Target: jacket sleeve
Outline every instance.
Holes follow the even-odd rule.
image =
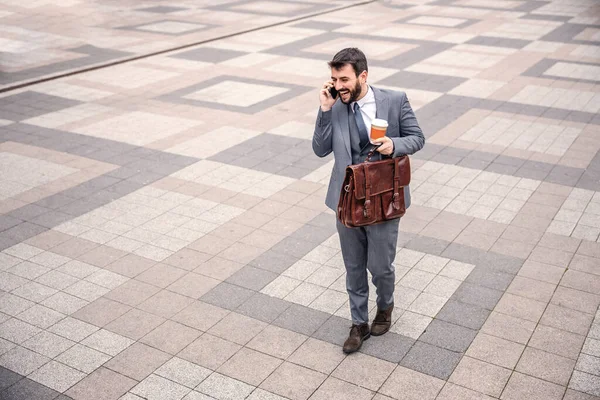
[[[423,148],[425,142],[425,138],[419,125],[411,106],[405,93],[402,93],[400,100],[401,108],[399,116],[399,123],[400,137],[391,138],[394,143],[394,150],[393,157],[397,157],[408,154],[408,155],[413,154]]]
[[[332,120],[332,110],[324,112],[319,108],[317,119],[315,124],[315,128],[312,143],[313,150],[316,155],[320,157],[324,157],[332,152],[332,134],[333,132],[331,118]]]

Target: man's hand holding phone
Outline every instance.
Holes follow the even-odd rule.
[[[326,81],[320,91],[320,95],[321,111],[325,112],[329,111],[333,106],[339,96],[337,90],[336,90],[332,81]]]

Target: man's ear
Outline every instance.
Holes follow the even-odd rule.
[[[363,70],[359,76],[359,77],[362,83],[366,83],[368,75],[368,71],[365,70],[364,72]]]

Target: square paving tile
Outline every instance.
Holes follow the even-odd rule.
[[[59,392],[64,392],[85,377],[87,375],[82,372],[55,361],[51,361],[28,376],[29,378],[55,390]]]
[[[430,399],[435,399],[437,395],[443,387],[445,382],[437,378],[426,375],[398,365],[381,388],[379,392],[395,398],[402,398],[407,400]]]
[[[226,316],[209,330],[208,333],[239,344],[243,346],[267,327],[266,323],[237,313],[233,312]]]
[[[214,373],[205,380],[198,386],[197,390],[210,396],[209,398],[221,398],[240,399],[244,399],[253,391],[254,387],[237,380],[225,376],[218,373]]]
[[[155,374],[171,380],[175,382],[190,388],[194,388],[197,386],[212,373],[212,371],[179,358],[174,357],[155,371]]]
[[[129,338],[134,340],[138,340],[164,322],[164,318],[136,309],[132,309],[120,317],[114,320],[105,326],[105,329]]]
[[[351,357],[346,357],[331,375],[344,381],[353,383],[373,391],[378,391],[381,386],[392,372],[395,368],[395,364],[361,353],[358,353]]]
[[[306,336],[289,330],[270,325],[263,330],[260,335],[257,336],[248,343],[247,347],[279,358],[286,359],[307,340]]]
[[[160,366],[170,359],[170,355],[161,351],[140,343],[135,343],[106,363],[105,367],[136,380],[141,381],[149,375]]]
[[[247,348],[243,348],[223,364],[218,370],[218,372],[229,377],[233,378],[254,386],[260,385],[282,362],[282,360]]]
[[[473,359],[469,357],[463,357],[448,381],[494,397],[499,397],[511,374],[510,370],[497,366]]]
[[[311,397],[311,399],[318,400],[326,400],[330,399],[337,400],[341,400],[351,398],[371,399],[375,393],[372,391],[330,376],[315,392]]]
[[[511,377],[502,396],[502,399],[513,400],[525,398],[539,400],[546,400],[562,399],[565,391],[564,387],[532,377],[516,372]]]
[[[401,361],[400,365],[425,374],[442,379],[448,379],[461,359],[461,354],[457,353],[418,341]]]
[[[525,347],[523,345],[516,343],[480,332],[466,352],[467,356],[510,369],[515,367]]]
[[[184,386],[154,374],[148,377],[135,386],[131,391],[131,393],[138,395],[142,398],[147,399],[155,399],[176,400],[182,398],[191,391],[190,388]]]
[[[284,362],[260,385],[261,388],[293,400],[307,400],[315,390],[323,383],[327,376],[318,372],[299,366],[290,363]]]
[[[161,325],[157,327],[140,339],[141,342],[147,344],[170,354],[176,354],[200,336],[201,332],[195,329],[173,321],[167,320]]]
[[[64,364],[86,373],[89,374],[91,373],[106,362],[112,358],[108,355],[79,344],[76,344],[56,358],[56,360]]]
[[[525,374],[558,384],[562,386],[567,386],[575,365],[573,360],[532,348],[526,348],[516,368],[516,370]]]
[[[240,350],[242,346],[208,334],[204,334],[189,345],[177,355],[178,357],[210,369],[216,370],[218,368],[232,356]]]

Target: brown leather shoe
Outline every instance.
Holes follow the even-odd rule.
[[[371,335],[375,336],[379,336],[387,333],[390,328],[392,319],[392,313],[394,306],[392,305],[385,310],[380,310],[378,307],[377,313],[372,324],[371,329]]]
[[[358,351],[362,345],[363,341],[368,339],[370,336],[370,330],[368,324],[363,324],[361,325],[352,325],[349,335],[343,346],[343,353],[349,354]]]

